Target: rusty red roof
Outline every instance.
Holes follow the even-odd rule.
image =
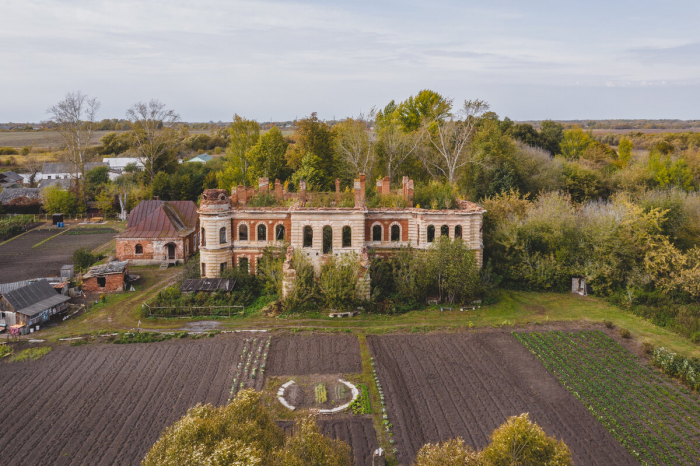
[[[173,201],[147,200],[140,203],[130,213],[127,222],[127,229],[118,237],[159,238],[164,238],[180,236],[187,236],[195,230],[198,216],[196,203],[189,201]]]

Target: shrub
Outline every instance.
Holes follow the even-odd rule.
[[[425,444],[419,451],[414,462],[414,466],[479,466],[482,464],[479,460],[479,455],[460,438],[458,438],[435,444]]]
[[[0,345],[0,358],[2,358],[8,356],[13,352],[11,346],[5,344],[1,344],[3,345]]]
[[[51,347],[46,346],[40,347],[26,349],[9,358],[11,362],[19,362],[29,360],[37,360],[43,356],[49,353],[52,349]]]
[[[530,421],[528,413],[517,416],[512,416],[492,433],[490,444],[480,453],[480,458],[489,466],[537,465],[560,466],[572,466],[573,462],[568,447],[561,441],[549,436],[536,424]]]
[[[654,348],[653,344],[649,341],[643,341],[641,345],[642,350],[644,354],[652,354],[654,350]]]
[[[619,334],[622,338],[627,339],[631,338],[631,334],[629,330],[625,328],[619,328],[618,330]]]
[[[357,290],[358,280],[360,276],[360,262],[357,253],[347,253],[339,257],[335,256],[328,257],[326,261],[321,267],[320,275],[318,281],[318,287],[327,307],[336,309],[341,308],[351,308],[358,301]]]
[[[83,247],[76,250],[73,254],[72,258],[73,262],[77,268],[82,270],[86,270],[99,259],[99,256],[92,254],[88,249]]]
[[[688,359],[662,347],[654,350],[651,359],[651,363],[660,369],[669,376],[679,378],[685,384],[692,389],[696,390],[700,390],[700,361],[696,358]]]
[[[610,329],[614,328],[614,326],[613,322],[608,320],[604,320],[603,322],[606,328]]]

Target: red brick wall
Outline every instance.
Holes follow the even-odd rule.
[[[105,286],[101,288],[98,284],[98,277],[93,277],[83,280],[82,290],[89,292],[108,292],[123,291],[125,282],[125,274],[111,274],[104,277],[106,280]],[[128,267],[127,272],[128,274]]]
[[[116,254],[119,261],[138,259],[147,260],[153,260],[154,250],[153,244],[150,240],[138,239],[117,238],[116,243]],[[141,244],[143,248],[143,254],[135,254],[135,247],[137,244]]]
[[[401,241],[408,242],[408,220],[404,219],[396,219],[380,220],[367,218],[365,224],[365,241],[372,241],[372,226],[376,223],[381,224],[383,229],[383,241],[390,241],[390,230],[392,223],[397,222],[401,227],[402,236]]]
[[[238,219],[232,220],[232,230],[234,233],[234,241],[238,241],[238,229],[240,224],[247,223],[248,227],[248,241],[257,241],[257,225],[260,223],[265,223],[267,230],[267,241],[273,241],[275,237],[275,231],[277,224],[282,223],[285,229],[285,241],[291,242],[291,219],[289,216],[281,221],[278,219],[272,219],[273,223],[269,223],[270,219],[251,218],[247,219]]]

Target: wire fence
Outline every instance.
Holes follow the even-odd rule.
[[[145,301],[141,307],[147,312],[147,317],[221,317],[225,316],[230,317],[235,316],[244,315],[245,311],[245,306],[241,305],[225,306],[151,306]]]

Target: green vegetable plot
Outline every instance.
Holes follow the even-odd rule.
[[[514,333],[515,337],[543,362],[545,367],[554,374],[627,449],[645,465],[695,465],[700,463],[700,399],[689,391],[672,383],[662,375],[650,368],[640,364],[632,354],[601,332],[597,331],[577,332]]]

